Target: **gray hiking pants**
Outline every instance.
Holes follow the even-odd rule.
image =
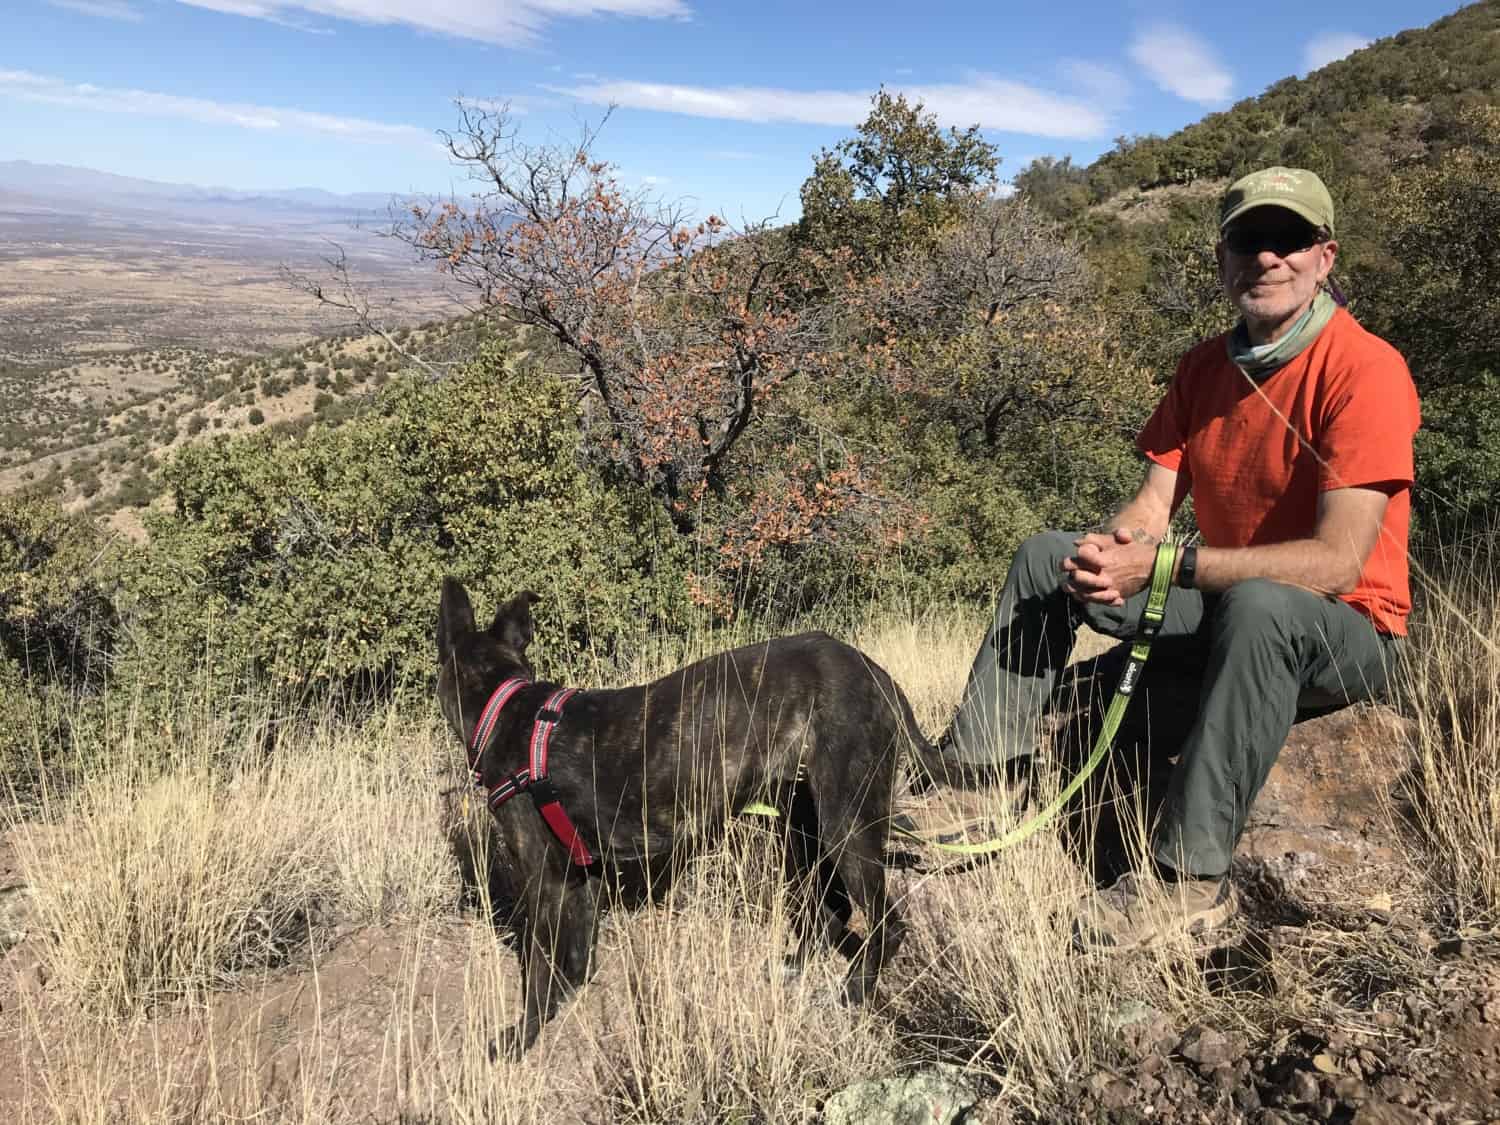
[[[1218,595],[1173,588],[1164,622],[1116,743],[1148,744],[1154,761],[1177,756],[1151,839],[1156,861],[1195,876],[1226,874],[1249,811],[1299,714],[1316,713],[1374,697],[1384,689],[1398,643],[1378,632],[1367,618],[1341,600],[1259,578],[1243,582]],[[1120,607],[1079,604],[1062,589],[1062,561],[1076,552],[1077,533],[1045,532],[1028,539],[1017,551],[998,602],[995,622],[979,651],[943,751],[967,766],[994,766],[1036,752],[1039,720],[1054,702],[1079,623],[1120,640],[1132,638],[1147,596],[1143,590]],[[1106,703],[1115,686],[1111,676],[1099,688]]]

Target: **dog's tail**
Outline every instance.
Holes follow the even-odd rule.
[[[925,791],[936,784],[954,784],[957,765],[943,754],[938,746],[929,741],[919,726],[907,696],[894,679],[887,676],[898,711],[898,718],[902,724],[912,754],[908,770],[910,787],[917,792]]]

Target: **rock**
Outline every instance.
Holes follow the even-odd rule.
[[[1241,1085],[1234,1090],[1232,1100],[1235,1107],[1243,1115],[1248,1116],[1261,1108],[1261,1100],[1258,1091],[1254,1085],[1246,1083]]]
[[[1118,1034],[1128,1056],[1133,1059],[1141,1059],[1154,1054],[1165,1054],[1171,1052],[1178,1038],[1177,1034],[1169,1019],[1160,1012],[1151,1009],[1151,1012],[1120,1026]]]
[[[821,1120],[825,1125],[953,1125],[962,1120],[979,1099],[979,1091],[958,1066],[934,1064],[908,1075],[862,1081],[837,1092],[824,1103]]]
[[[1438,941],[1433,953],[1440,959],[1457,959],[1467,957],[1472,951],[1472,945],[1460,937],[1454,936]]]
[[[1380,1099],[1406,1106],[1414,1105],[1419,1099],[1419,1094],[1415,1086],[1410,1082],[1394,1075],[1386,1075],[1379,1080],[1376,1086]]]
[[[1187,1031],[1177,1046],[1176,1052],[1194,1064],[1201,1074],[1207,1074],[1220,1067],[1230,1065],[1243,1057],[1248,1045],[1243,1037],[1237,1034],[1225,1035],[1208,1027],[1194,1026]]]
[[[1314,1068],[1322,1074],[1331,1075],[1338,1075],[1343,1072],[1337,1060],[1331,1055],[1324,1051],[1314,1055],[1311,1061]]]
[[[1357,1110],[1351,1119],[1351,1125],[1419,1125],[1426,1120],[1423,1116],[1410,1109],[1380,1099],[1376,1099],[1366,1103]]]
[[[1308,1071],[1296,1070],[1288,1078],[1284,1091],[1288,1104],[1295,1106],[1311,1105],[1317,1102],[1320,1096],[1319,1086],[1315,1077]]]
[[[24,941],[32,925],[33,891],[26,884],[14,884],[0,889],[0,952],[4,952]]]

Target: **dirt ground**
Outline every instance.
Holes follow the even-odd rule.
[[[1119,1018],[1119,1063],[1078,1080],[1050,1120],[1289,1123],[1327,1121],[1380,1125],[1500,1121],[1500,944],[1486,935],[1437,931],[1392,837],[1384,802],[1396,775],[1390,711],[1363,706],[1297,726],[1259,802],[1236,860],[1235,879],[1246,908],[1244,922],[1231,938],[1203,951],[1202,972],[1246,997],[1274,997],[1295,982],[1340,997],[1337,1020],[1286,1021],[1269,1042],[1251,1044],[1240,1033],[1176,1026],[1145,1004]],[[176,1059],[170,1102],[184,1117],[304,1113],[313,1100],[331,1099],[317,1111],[378,1121],[399,1119],[404,1094],[434,1076],[485,1071],[485,1061],[464,1058],[458,1045],[477,1000],[463,969],[476,940],[494,949],[495,978],[485,986],[497,1011],[512,1010],[519,999],[515,959],[485,922],[469,917],[421,927],[394,925],[337,931],[319,948],[190,1010],[170,1010],[132,1027],[102,1068],[89,1055],[97,1045],[86,1032],[59,1037],[55,1029],[83,1027],[49,988],[39,955],[47,935],[32,931],[0,957],[0,1121],[47,1120],[51,1083],[93,1074],[93,1105],[161,1104],[162,1059]],[[532,1061],[567,1073],[571,1038],[619,998],[606,932],[599,977],[545,1034]],[[7,841],[0,856],[0,931],[16,936],[28,925],[14,852]],[[976,1106],[967,1120],[993,1123],[1039,1120],[993,1098]],[[1367,963],[1362,950],[1401,950],[1400,963]],[[589,1107],[573,1105],[569,1116],[591,1121]]]

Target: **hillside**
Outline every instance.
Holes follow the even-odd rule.
[[[1433,158],[1452,142],[1452,124],[1466,107],[1500,104],[1500,2],[1481,0],[1425,28],[1409,30],[1376,42],[1303,78],[1289,77],[1222,112],[1213,113],[1169,136],[1120,137],[1115,149],[1083,169],[1043,159],[1021,174],[1017,181],[1058,214],[1071,214],[1130,189],[1147,189],[1237,176],[1258,167],[1278,163],[1311,168],[1342,185],[1382,175],[1405,163]]]
[[[470,319],[456,318],[395,329],[389,342],[371,334],[341,332],[258,355],[169,346],[95,357],[48,369],[42,378],[34,371],[0,364],[0,395],[13,405],[0,429],[0,494],[25,490],[58,496],[66,508],[108,518],[112,525],[134,535],[140,529],[139,510],[161,494],[154,470],[186,443],[216,435],[265,429],[285,434],[299,433],[312,423],[336,424],[353,413],[397,371],[417,360],[444,364],[473,352],[491,329]]]

